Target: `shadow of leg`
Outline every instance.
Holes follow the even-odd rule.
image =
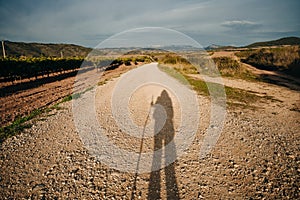
[[[165,170],[166,181],[167,195],[167,199],[173,200],[180,199],[179,197],[179,193],[177,184],[175,168],[175,161],[177,156],[175,143],[174,143],[173,139],[174,139],[175,132],[172,119],[168,119],[165,126],[165,131],[164,140],[165,144],[163,145],[168,145],[171,147],[169,151],[170,152],[165,152],[166,158],[166,162],[171,164],[165,167],[164,172]]]
[[[165,168],[166,183],[167,193],[167,199],[173,200],[177,200],[180,199],[179,194],[179,192],[177,184],[176,176],[175,171],[175,166],[173,162],[172,164],[171,164]]]
[[[148,199],[150,200],[157,199],[161,199],[160,192],[161,194],[160,179],[160,171],[162,170],[158,170],[158,171],[151,172],[150,179],[149,189],[148,194]]]
[[[174,162],[177,156],[175,143],[173,141],[175,133],[173,119],[173,112],[172,101],[167,92],[164,89],[161,94],[157,99],[156,104],[159,104],[164,107],[166,115],[164,126],[161,130],[158,130],[159,125],[162,121],[163,117],[162,118],[162,113],[158,110],[154,110],[153,116],[155,120],[155,132],[157,133],[154,137],[154,150],[162,149],[163,146],[169,145],[168,151],[169,152],[165,151],[166,163],[170,165],[164,168],[166,179],[167,199],[173,200],[179,199],[179,193],[176,178],[175,167]],[[161,176],[160,172],[163,170],[157,171],[152,171],[150,177],[148,199],[161,199]],[[155,153],[153,157],[152,165],[152,169],[157,169],[157,166],[161,166],[162,159],[162,155]]]
[[[160,177],[161,170],[153,171],[153,169],[150,175],[150,181],[148,191],[148,199],[160,199],[161,187],[161,175]],[[161,166],[161,162],[162,156],[161,154],[154,154],[153,160],[152,163],[152,168],[155,169],[155,166]],[[162,148],[162,141],[160,136],[159,134],[155,136],[154,149],[156,150]]]

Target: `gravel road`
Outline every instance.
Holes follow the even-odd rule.
[[[248,109],[237,107],[228,109],[222,133],[214,148],[205,158],[200,159],[199,153],[203,139],[210,124],[210,99],[203,96],[197,96],[200,117],[198,128],[192,143],[173,164],[158,171],[147,173],[124,172],[111,168],[106,164],[97,160],[83,144],[82,137],[76,128],[72,108],[72,102],[66,102],[61,105],[63,109],[55,110],[45,114],[38,119],[32,121],[33,127],[25,130],[20,134],[10,138],[1,144],[0,159],[0,199],[152,199],[298,199],[300,186],[299,182],[300,112],[293,108],[298,102],[299,92],[282,87],[269,85],[268,92],[273,89],[281,91],[280,98],[282,93],[290,95],[289,101],[272,101],[258,104],[256,109]],[[95,89],[96,100],[95,106],[98,122],[103,125],[104,135],[115,145],[127,151],[148,153],[160,148],[167,143],[171,143],[169,136],[162,136],[158,133],[155,137],[146,136],[141,149],[141,138],[131,136],[119,127],[112,113],[111,98],[116,87],[121,79],[134,71],[134,69],[118,77]],[[128,104],[129,114],[132,120],[140,127],[153,125],[155,131],[155,106],[153,106],[148,122],[147,118],[153,95],[153,102],[164,106],[165,110],[161,114],[169,126],[162,125],[165,133],[174,133],[171,137],[175,137],[180,124],[182,106],[175,94],[158,84],[150,84],[139,88],[132,94]],[[255,92],[264,92],[262,87],[260,91]],[[166,89],[167,95],[162,92]]]

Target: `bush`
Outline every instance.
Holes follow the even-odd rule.
[[[288,71],[292,70],[289,68],[295,68],[295,65],[299,67],[299,63],[300,55],[300,51],[299,46],[286,46],[288,47],[269,48],[265,48],[258,50],[252,50],[252,53],[242,60],[242,61],[257,67],[261,69],[270,70],[277,70]]]
[[[218,58],[213,58],[213,60],[220,71],[230,69],[230,70],[234,70],[235,71],[240,69],[240,65],[238,61],[228,57],[216,57]]]

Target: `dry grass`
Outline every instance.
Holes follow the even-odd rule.
[[[282,71],[297,77],[300,77],[300,47],[298,46],[283,46],[285,47],[267,48],[255,49],[251,49],[244,51],[242,51],[235,54],[239,57],[240,57],[243,62],[250,64],[258,68],[266,70],[277,70]]]

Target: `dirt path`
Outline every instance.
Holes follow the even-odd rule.
[[[199,159],[199,153],[206,130],[209,126],[210,102],[206,97],[198,96],[200,111],[200,121],[196,136],[192,143],[182,156],[178,158],[171,168],[166,168],[154,173],[146,173],[137,175],[112,169],[90,156],[87,149],[83,145],[75,126],[72,110],[72,102],[65,102],[62,110],[55,110],[35,122],[33,127],[16,136],[8,139],[1,145],[0,158],[0,196],[6,199],[99,199],[131,199],[134,193],[134,199],[153,199],[159,196],[163,199],[224,199],[245,199],[249,198],[284,199],[299,199],[299,176],[300,116],[299,112],[289,110],[290,106],[299,93],[286,88],[264,84],[259,87],[253,83],[247,84],[232,80],[229,84],[241,87],[250,87],[258,92],[266,92],[283,101],[274,104],[264,103],[265,109],[250,110],[238,108],[228,109],[224,128],[220,137],[212,152],[204,159]],[[122,76],[97,87],[97,105],[98,121],[104,126],[105,134],[115,145],[132,152],[140,152],[141,140],[133,137],[124,132],[117,126],[112,116],[110,100],[113,90]],[[154,102],[159,102],[159,98],[162,94],[162,88],[158,85],[142,87],[133,94],[128,106],[133,120],[141,126],[145,123],[153,95]],[[173,129],[177,129],[179,116],[179,103],[173,95],[169,93],[174,113]],[[160,146],[155,146],[155,139],[151,138],[144,141],[143,152],[149,152]],[[286,95],[293,97],[288,101]],[[166,99],[160,103],[165,105]]]

